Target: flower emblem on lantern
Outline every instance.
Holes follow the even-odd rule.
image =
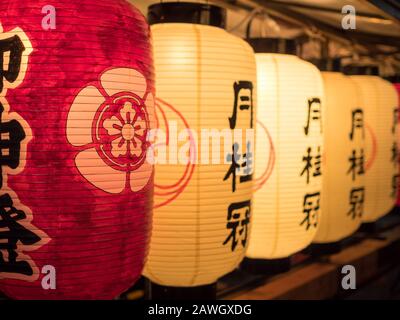
[[[127,189],[136,192],[144,188],[152,175],[153,167],[146,159],[147,149],[149,145],[147,139],[148,133],[152,128],[154,121],[154,97],[148,86],[146,79],[139,71],[129,68],[117,68],[108,70],[101,75],[97,84],[87,86],[78,93],[73,102],[68,115],[67,124],[67,138],[70,144],[79,149],[75,162],[77,168],[83,177],[97,188],[109,193],[120,193]]]

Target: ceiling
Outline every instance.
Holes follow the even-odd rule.
[[[341,26],[341,22],[343,15],[341,12],[343,7],[347,5],[353,5],[356,10],[357,18],[357,31],[366,33],[370,33],[373,35],[382,35],[400,37],[400,22],[389,16],[370,2],[366,1],[332,0],[322,0],[317,1],[309,0],[278,0],[276,1],[264,1],[265,3],[272,2],[279,3],[289,9],[313,18],[322,23],[326,23],[334,27]]]
[[[305,56],[314,56],[321,48],[321,39],[329,42],[329,53],[334,56],[353,56],[359,59],[375,59],[386,66],[390,65],[388,72],[400,71],[400,1],[396,0],[209,0],[189,1],[214,3],[228,8],[228,17],[227,30],[239,36],[245,37],[245,32],[248,21],[253,17],[253,35],[260,35],[290,37],[302,35],[308,40],[305,46]],[[353,6],[356,12],[356,30],[343,30],[342,25],[342,20],[344,16],[341,9],[347,5]],[[159,0],[129,0],[146,15],[148,5],[161,2]]]

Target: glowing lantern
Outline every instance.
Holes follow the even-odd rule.
[[[395,83],[394,85],[398,93],[398,97],[399,101],[398,105],[400,108],[400,83]],[[399,181],[396,182],[398,182],[397,186],[398,190],[397,191],[398,195],[397,200],[397,206],[400,206],[400,191],[398,187],[400,183]],[[400,81],[400,77],[396,77],[398,78],[396,80]],[[400,121],[400,112],[399,115],[398,121]],[[400,157],[399,157],[398,161],[399,159],[399,163],[400,161]]]
[[[322,72],[325,88],[325,95],[324,158],[325,168],[323,182],[323,196],[321,204],[322,214],[318,231],[313,242],[321,245],[335,243],[349,236],[359,228],[363,212],[363,204],[365,200],[365,140],[364,111],[358,100],[357,87],[350,78],[339,72]]]
[[[362,221],[366,223],[371,223],[390,212],[394,205],[397,197],[397,181],[399,176],[398,167],[398,143],[397,139],[398,129],[398,99],[396,91],[392,84],[375,75],[359,75],[362,74],[377,74],[378,71],[367,68],[348,66],[345,70],[347,74],[359,74],[351,76],[352,80],[356,83],[360,97],[359,104],[364,108],[367,140],[365,155],[365,167],[366,171],[365,182],[365,192],[366,196],[364,204],[364,212]]]
[[[219,278],[236,268],[244,256],[250,227],[251,216],[253,147],[250,140],[232,138],[233,130],[251,129],[255,120],[255,94],[256,68],[253,50],[246,42],[226,32],[224,28],[226,10],[215,6],[196,3],[171,3],[167,2],[150,6],[149,15],[153,39],[158,102],[160,107],[174,110],[182,121],[177,121],[179,137],[182,129],[189,129],[192,135],[190,153],[190,159],[175,162],[171,155],[172,145],[170,140],[168,163],[157,163],[155,181],[155,204],[153,230],[148,260],[143,274],[157,285],[173,287],[198,287],[213,284]],[[217,138],[215,145],[209,136],[213,134],[228,134],[224,144]],[[186,172],[190,172],[189,177],[182,188],[180,181]],[[201,144],[194,136],[201,134]],[[194,158],[198,161],[195,165],[191,162]],[[180,185],[179,191],[173,188]],[[170,129],[169,137],[173,136]],[[207,138],[202,135],[207,132]]]
[[[141,274],[148,246],[153,192],[152,166],[146,162],[146,134],[154,123],[154,85],[149,28],[143,16],[127,2],[120,0],[104,0],[99,7],[96,0],[58,1],[55,7],[48,6],[46,0],[6,0],[0,2],[0,43],[1,161],[2,175],[0,201],[0,290],[10,297],[22,299],[111,299],[130,287]],[[47,8],[48,14],[41,15],[42,8]]]
[[[294,40],[265,38],[255,38],[249,40],[256,52],[258,75],[258,106],[257,117],[259,124],[257,128],[256,141],[255,193],[253,203],[253,225],[247,257],[253,260],[261,260],[284,259],[308,246],[316,234],[321,212],[322,180],[323,133],[324,101],[323,82],[319,70],[311,64],[295,56],[296,48]]]

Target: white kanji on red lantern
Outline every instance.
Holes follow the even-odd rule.
[[[116,68],[104,72],[100,77],[99,83],[94,85],[90,84],[81,90],[75,98],[68,114],[67,129],[67,137],[69,142],[80,150],[75,159],[75,163],[80,173],[94,186],[109,193],[119,193],[127,189],[137,192],[146,186],[152,174],[152,165],[146,161],[146,155],[149,144],[147,137],[154,114],[154,96],[149,90],[146,79],[139,71],[129,68]]]

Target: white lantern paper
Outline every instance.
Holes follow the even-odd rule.
[[[366,153],[366,165],[365,200],[364,207],[363,222],[370,223],[375,221],[391,211],[395,204],[397,193],[397,182],[399,174],[398,163],[398,141],[397,136],[398,100],[397,93],[393,85],[387,81],[377,76],[365,75],[356,75],[351,77],[356,84],[358,88],[360,96],[360,105],[362,105],[365,111],[365,121],[367,138]]]
[[[223,154],[224,143],[218,143],[221,147],[221,152],[212,149],[211,140],[205,144],[203,139],[201,144],[196,141],[199,159],[207,153],[204,148],[208,146],[211,153],[221,160],[221,164],[205,164],[202,159],[196,164],[191,178],[184,190],[172,201],[167,201],[167,196],[157,191],[157,186],[174,185],[185,170],[186,164],[156,164],[155,182],[156,186],[155,203],[168,203],[157,207],[154,212],[153,234],[147,263],[144,275],[157,285],[176,287],[192,287],[212,284],[219,278],[235,269],[244,257],[248,241],[247,236],[250,232],[250,215],[253,184],[251,180],[240,182],[245,175],[243,169],[235,178],[229,174],[231,163],[222,162],[232,154],[232,143],[227,153]],[[184,23],[161,23],[152,25],[158,103],[171,105],[186,121],[189,129],[200,137],[200,130],[227,130],[230,134],[233,129],[250,129],[252,120],[255,124],[255,96],[256,72],[254,53],[250,46],[244,41],[215,26]],[[243,161],[246,151],[246,142],[241,140],[239,154]],[[233,126],[230,120],[236,109],[237,123]],[[237,182],[233,191],[233,178]]]
[[[258,106],[257,117],[259,124],[256,135],[256,154],[255,181],[259,181],[253,199],[253,225],[247,257],[253,259],[274,259],[285,258],[307,247],[312,241],[316,233],[320,212],[323,167],[322,169],[323,141],[323,84],[321,74],[316,67],[294,55],[269,53],[256,53],[258,77]],[[274,165],[267,181],[263,179],[272,160]]]
[[[357,86],[352,79],[338,72],[322,72],[325,88],[325,115],[324,138],[325,161],[323,183],[322,211],[319,228],[313,242],[317,243],[332,243],[340,241],[355,232],[360,227],[363,210],[363,204],[365,200],[365,140],[364,111],[358,100]]]

